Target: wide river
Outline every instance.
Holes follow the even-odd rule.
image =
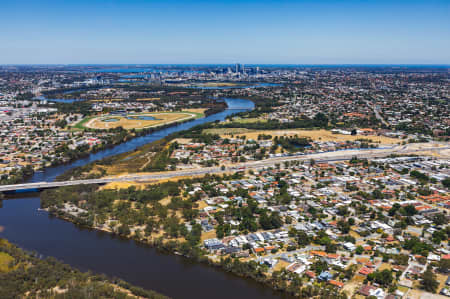
[[[282,298],[281,294],[253,281],[240,278],[216,268],[193,262],[185,258],[171,254],[163,254],[148,246],[114,236],[110,234],[93,230],[79,228],[74,224],[49,216],[46,212],[38,211],[40,204],[40,197],[23,196],[10,200],[3,200],[3,206],[0,210],[0,227],[4,228],[0,235],[21,247],[27,250],[33,250],[44,256],[51,256],[82,270],[90,270],[96,273],[104,273],[111,277],[118,277],[141,287],[154,290],[174,298]],[[247,100],[239,99],[225,99],[229,108],[222,112],[189,122],[168,128],[134,139],[110,149],[95,153],[69,164],[45,169],[45,171],[36,173],[29,181],[52,181],[57,176],[70,169],[106,157],[129,151],[145,144],[162,138],[171,133],[191,128],[196,125],[218,120],[224,120],[228,115],[254,108],[253,103]]]

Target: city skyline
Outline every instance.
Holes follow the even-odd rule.
[[[446,1],[370,1],[366,2],[354,1],[339,2],[335,1],[294,1],[284,1],[280,3],[272,1],[217,1],[213,3],[201,1],[167,1],[163,3],[132,0],[103,3],[99,1],[72,1],[61,3],[54,1],[29,1],[2,4],[5,14],[0,22],[0,26],[7,29],[2,36],[0,48],[0,64],[233,64],[237,62],[244,64],[284,64],[325,65],[344,64],[445,65],[450,63],[450,22],[448,18],[450,6]]]

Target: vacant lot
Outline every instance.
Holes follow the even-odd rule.
[[[408,298],[415,299],[446,299],[446,298],[448,299],[448,297],[442,295],[429,293],[421,290],[413,289],[415,290],[411,290],[408,294]]]
[[[185,179],[190,179],[193,177],[191,176],[181,176],[177,177],[164,179],[160,179],[156,180],[157,179],[149,180],[142,180],[136,181],[132,180],[128,181],[112,182],[108,183],[100,188],[101,190],[110,189],[124,189],[128,188],[132,186],[136,187],[136,189],[141,190],[152,184],[159,184],[172,181],[174,182]],[[119,177],[123,175],[124,174],[120,175],[116,175],[108,176],[109,177]],[[140,174],[149,174],[151,173],[147,173],[143,172]],[[200,176],[194,176],[197,177],[202,177]]]
[[[129,114],[125,116],[121,115],[107,115],[91,118],[86,121],[84,120],[80,122],[85,128],[100,129],[105,129],[116,128],[120,126],[126,129],[141,129],[159,126],[179,121],[183,121],[203,116],[203,114],[196,112],[154,112],[156,113],[151,113]]]
[[[218,134],[226,138],[231,136],[229,135],[234,135],[234,137],[241,136],[246,136],[247,139],[252,139],[256,140],[260,134],[272,135],[272,137],[279,136],[293,136],[297,135],[300,137],[308,137],[316,141],[335,141],[339,142],[352,141],[359,139],[369,139],[375,142],[383,144],[396,144],[400,142],[399,139],[382,136],[347,135],[339,134],[334,134],[330,131],[321,129],[322,130],[303,130],[299,129],[279,130],[251,130],[243,128],[219,128],[217,129],[208,129],[204,130],[204,133],[214,134]]]

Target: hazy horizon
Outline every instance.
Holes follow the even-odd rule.
[[[396,67],[448,67],[450,64],[442,63],[418,64],[411,63],[409,64],[398,64],[394,63],[388,64],[368,64],[364,63],[352,64],[344,64],[346,63],[338,64],[327,64],[313,63],[309,64],[301,63],[246,63],[238,61],[239,62],[219,63],[149,63],[16,63],[0,64],[0,66],[133,66],[137,67],[154,66],[228,66],[237,64],[241,64],[247,66],[290,66],[295,67],[322,66],[326,67],[341,66],[352,66],[359,67],[357,66]]]

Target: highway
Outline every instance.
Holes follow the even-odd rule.
[[[151,181],[171,178],[199,176],[209,174],[219,174],[242,170],[255,169],[272,166],[276,164],[292,161],[304,161],[309,162],[312,158],[317,162],[331,162],[349,160],[353,157],[364,158],[369,158],[385,157],[394,154],[412,154],[423,151],[433,152],[437,152],[450,149],[448,143],[443,146],[437,147],[431,147],[432,143],[428,143],[426,147],[422,147],[416,144],[412,146],[408,145],[400,145],[387,148],[347,150],[320,153],[304,155],[305,154],[297,154],[286,156],[269,158],[264,160],[252,161],[226,166],[223,170],[221,166],[208,167],[197,169],[189,169],[150,174],[141,174],[137,173],[116,177],[109,177],[93,179],[46,182],[41,182],[7,185],[0,186],[0,192],[34,189],[43,189],[74,185],[103,184],[114,182],[135,181]]]

